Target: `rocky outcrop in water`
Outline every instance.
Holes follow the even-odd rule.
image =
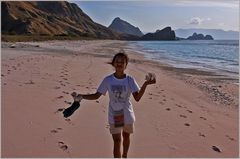
[[[176,39],[175,32],[170,28],[172,27],[167,27],[161,30],[157,30],[155,33],[148,33],[141,37],[140,40],[174,40]]]
[[[205,36],[202,34],[193,33],[193,35],[188,37],[187,40],[214,40],[212,36],[211,35],[207,35]]]

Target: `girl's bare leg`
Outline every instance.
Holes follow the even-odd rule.
[[[121,158],[121,134],[112,134],[113,139],[114,143],[114,149],[113,150],[114,158]]]
[[[123,152],[122,156],[123,158],[127,158],[127,154],[129,149],[130,143],[130,134],[123,131],[122,135],[123,137]]]

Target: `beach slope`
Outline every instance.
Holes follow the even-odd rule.
[[[126,72],[134,77],[140,86],[143,84],[145,76],[148,72],[154,72],[157,77],[157,84],[149,86],[140,102],[135,102],[133,98],[131,99],[136,116],[135,131],[131,138],[131,144],[128,157],[134,158],[163,157],[183,157],[205,157],[209,158],[238,157],[239,153],[238,85],[228,81],[222,81],[210,73],[184,69],[178,69],[162,64],[146,60],[124,41],[48,41],[50,42],[6,43],[2,43],[1,56],[1,108],[2,142],[1,146],[2,157],[20,158],[31,157],[39,158],[46,157],[73,157],[77,158],[86,157],[112,157],[113,144],[107,119],[109,95],[103,96],[98,100],[90,101],[83,100],[79,109],[70,117],[65,119],[62,113],[64,109],[70,106],[73,101],[70,94],[74,91],[81,93],[94,93],[102,80],[105,76],[111,74],[114,70],[111,65],[107,64],[118,50],[123,48],[131,59]]]

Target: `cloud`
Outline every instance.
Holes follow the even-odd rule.
[[[220,23],[217,25],[221,26],[225,26],[225,23]]]
[[[203,21],[204,20],[198,17],[195,17],[191,18],[191,19],[188,24],[196,25],[200,25]]]
[[[210,21],[212,19],[210,18],[202,18],[198,17],[195,17],[191,18],[188,22],[188,24],[195,25],[200,25],[204,22],[206,21]]]
[[[211,18],[207,18],[204,20],[209,21],[211,20]]]

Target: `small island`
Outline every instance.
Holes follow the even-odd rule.
[[[140,38],[140,40],[144,40],[146,41],[151,40],[149,41],[154,40],[176,40],[176,38],[174,30],[173,31],[171,27],[165,27],[164,29],[160,30],[156,30],[156,32],[154,33],[148,33],[144,35]]]
[[[202,34],[193,33],[193,35],[188,37],[187,40],[214,40],[212,36],[211,35],[207,35],[205,36]]]

